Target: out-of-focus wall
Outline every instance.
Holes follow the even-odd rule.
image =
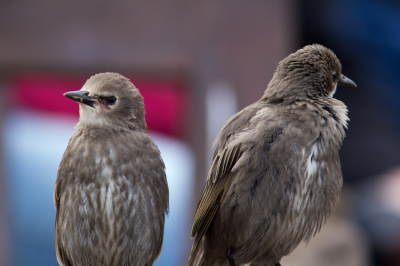
[[[197,162],[195,194],[193,192],[193,213],[187,214],[193,216],[198,197],[203,186],[210,162],[205,159],[210,149],[206,144],[206,129],[205,112],[206,90],[216,82],[226,81],[237,95],[239,109],[259,99],[272,76],[278,62],[288,54],[298,48],[299,26],[297,1],[291,0],[247,1],[230,1],[226,0],[201,2],[189,1],[84,1],[71,0],[62,2],[41,0],[36,1],[20,0],[10,1],[0,1],[0,78],[5,79],[15,71],[26,70],[34,70],[78,72],[82,71],[95,73],[105,71],[140,73],[157,76],[164,75],[184,77],[188,81],[192,100],[190,123],[190,129],[185,139],[194,150]],[[7,256],[0,251],[0,265],[7,265]],[[9,110],[13,106],[7,106],[7,100],[2,97],[0,107]],[[0,247],[9,241],[0,234]],[[4,177],[0,181],[3,186]]]
[[[8,205],[9,201],[8,184],[4,167],[4,160],[5,154],[3,153],[4,145],[0,140],[0,265],[10,265],[10,254],[11,250],[10,239],[10,229],[11,223],[9,215],[9,207]],[[5,120],[6,108],[6,94],[3,87],[0,82],[0,138],[3,132],[3,124]]]
[[[74,0],[65,2],[16,0],[0,2],[0,68],[3,72],[23,68],[57,69],[75,71],[92,69],[94,71],[114,71],[131,70],[150,73],[185,73],[191,82],[193,102],[193,121],[191,133],[188,137],[199,152],[197,157],[204,158],[204,139],[204,107],[205,89],[216,80],[229,80],[238,94],[239,107],[243,107],[260,98],[280,60],[298,48],[298,22],[296,1],[290,0],[281,1],[275,0],[251,2],[235,1],[192,2],[182,1],[120,1],[116,2],[100,1],[89,1],[85,2]],[[199,170],[199,176],[204,176],[205,170]]]

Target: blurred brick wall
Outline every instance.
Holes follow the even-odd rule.
[[[278,62],[291,52],[299,48],[299,35],[298,2],[293,0],[246,1],[230,1],[226,0],[201,2],[177,0],[173,1],[81,1],[73,0],[61,2],[45,0],[30,1],[26,0],[0,1],[0,74],[3,78],[13,71],[23,69],[36,69],[70,71],[90,71],[141,72],[156,75],[171,75],[184,76],[188,81],[192,97],[190,133],[187,138],[195,152],[197,159],[197,184],[195,194],[197,199],[203,186],[206,174],[205,150],[211,147],[205,147],[205,89],[217,80],[228,80],[237,92],[239,109],[259,99],[272,76]],[[8,265],[2,262],[5,258],[1,252],[0,265]]]

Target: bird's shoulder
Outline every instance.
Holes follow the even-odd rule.
[[[217,147],[215,155],[227,148],[246,143],[261,143],[265,141],[271,142],[270,135],[285,133],[290,133],[294,135],[300,134],[308,129],[313,128],[317,129],[324,124],[328,113],[318,105],[311,101],[299,101],[288,105],[278,104],[272,104],[259,101],[245,108],[233,116],[227,122],[218,134],[213,145]]]

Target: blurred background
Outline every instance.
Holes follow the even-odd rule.
[[[357,88],[339,88],[335,97],[345,102],[349,109],[350,122],[341,152],[344,186],[339,208],[305,249],[303,245],[281,261],[283,265],[352,265],[357,266],[400,265],[400,103],[400,2],[392,0],[338,0],[334,1],[302,0],[229,1],[223,0],[197,2],[177,1],[52,1],[2,0],[0,6],[0,265],[11,266],[34,265],[48,266],[57,265],[54,246],[54,219],[53,190],[59,163],[78,118],[78,105],[62,96],[65,91],[79,90],[91,75],[101,72],[119,72],[132,80],[144,97],[149,134],[159,147],[166,166],[171,197],[170,214],[167,219],[162,255],[155,265],[186,265],[191,244],[190,229],[198,199],[203,187],[212,156],[211,144],[217,133],[231,115],[260,98],[280,60],[307,44],[319,43],[331,48],[342,62],[343,73],[357,83]]]

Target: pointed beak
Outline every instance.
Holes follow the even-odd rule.
[[[63,94],[66,97],[79,103],[82,103],[94,108],[94,104],[99,101],[94,97],[93,96],[89,96],[89,92],[85,91],[70,91],[72,92],[67,92]]]
[[[353,81],[342,74],[338,81],[338,84],[342,86],[348,86],[357,87],[357,86],[354,81]]]

